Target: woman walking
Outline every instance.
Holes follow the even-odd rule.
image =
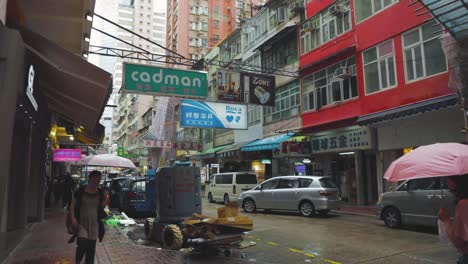
[[[77,229],[77,244],[75,260],[77,264],[80,263],[85,255],[85,264],[93,264],[95,255],[96,243],[97,239],[102,240],[105,232],[102,220],[106,217],[104,210],[107,195],[104,190],[99,189],[99,185],[102,175],[100,171],[92,171],[89,175],[88,184],[78,189],[75,194],[70,210],[71,224]]]

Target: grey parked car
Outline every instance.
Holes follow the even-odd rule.
[[[455,205],[453,201],[454,198],[447,188],[446,178],[429,178],[410,180],[404,182],[393,191],[382,193],[376,206],[376,214],[377,218],[383,220],[388,227],[393,228],[397,228],[403,225],[437,226],[437,215],[440,207],[446,207],[453,216]]]
[[[298,210],[304,216],[312,216],[317,212],[322,215],[326,215],[330,210],[337,209],[340,203],[340,199],[337,187],[329,177],[315,176],[280,176],[269,179],[253,189],[240,194],[238,201],[245,211],[249,213],[255,212],[257,209],[274,210]]]

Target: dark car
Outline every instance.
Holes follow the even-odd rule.
[[[121,210],[129,215],[144,214],[151,214],[156,211],[156,208],[152,208],[155,206],[148,206],[152,203],[146,200],[152,197],[147,197],[147,186],[150,181],[141,177],[131,181],[129,188],[123,190],[123,195],[122,206]]]
[[[121,178],[116,178],[112,179],[109,185],[108,190],[109,194],[110,206],[112,208],[116,208],[121,210],[123,202],[125,190],[129,188],[131,183],[137,178],[131,177],[119,177]]]

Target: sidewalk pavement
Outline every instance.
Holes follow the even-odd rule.
[[[46,209],[46,220],[40,223],[35,224],[31,231],[5,261],[5,264],[27,263],[42,264],[70,264],[74,263],[75,247],[75,243],[68,245],[67,240],[71,237],[66,231],[65,223],[66,211],[58,209]],[[186,253],[178,251],[166,250],[154,247],[138,245],[121,233],[118,227],[111,227],[107,226],[105,238],[102,243],[98,242],[97,245],[95,263],[98,264],[151,263],[231,263],[246,263],[238,258],[215,257],[206,259],[202,259],[199,257],[190,256]]]

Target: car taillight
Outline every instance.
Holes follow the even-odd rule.
[[[332,191],[321,191],[319,192],[321,196],[331,196],[336,195],[336,192]]]
[[[236,186],[234,184],[233,189],[233,194],[236,194]]]
[[[136,199],[138,195],[134,192],[132,191],[131,191],[127,193],[127,198],[130,199]]]

